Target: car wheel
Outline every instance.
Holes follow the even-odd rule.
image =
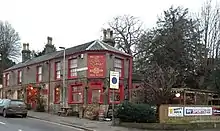
[[[23,114],[22,117],[25,118],[27,117],[27,114]]]
[[[7,113],[6,110],[3,110],[3,117],[7,118],[5,117],[7,117]]]

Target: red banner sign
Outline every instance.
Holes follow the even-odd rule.
[[[91,78],[105,77],[106,62],[105,55],[97,54],[92,54],[88,55],[88,77]]]

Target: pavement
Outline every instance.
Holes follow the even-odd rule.
[[[104,122],[97,121],[93,121],[86,119],[81,119],[77,117],[64,117],[52,114],[40,112],[36,112],[30,111],[28,113],[28,117],[31,118],[37,119],[39,120],[48,121],[64,125],[73,127],[79,129],[83,129],[85,131],[145,131],[143,130],[127,128],[123,127],[111,126],[111,122],[102,121]]]

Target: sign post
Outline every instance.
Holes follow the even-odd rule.
[[[115,93],[114,95],[115,91],[114,90],[117,89],[119,89],[119,72],[111,71],[110,72],[110,89],[112,89],[113,90],[112,97],[112,125],[114,126],[115,125],[114,114],[114,105],[115,97],[114,99],[115,95],[114,97]]]

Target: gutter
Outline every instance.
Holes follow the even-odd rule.
[[[51,74],[51,63],[49,59],[48,67],[49,69],[48,68],[49,73],[48,78],[48,112],[50,112],[50,88],[51,78],[50,80]]]
[[[132,87],[132,72],[133,68],[132,70],[133,65],[132,61],[133,63],[133,59],[134,58],[130,57],[129,62],[129,66],[128,79],[129,77],[128,82],[128,101],[130,98],[130,90]]]

